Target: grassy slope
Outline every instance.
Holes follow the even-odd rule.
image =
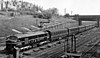
[[[16,33],[10,30],[12,29],[16,29],[20,31],[25,32],[27,30],[23,30],[21,27],[32,25],[35,25],[34,21],[36,21],[30,16],[19,16],[21,17],[17,17],[10,19],[0,19],[0,34],[1,32],[0,36],[5,36],[10,34],[14,34]]]
[[[26,27],[32,30],[36,30],[37,29],[30,26],[32,25],[37,26],[36,21],[36,19],[41,20],[38,18],[33,18],[32,16],[26,15],[24,16],[17,16],[13,18],[9,17],[12,18],[10,20],[8,16],[7,18],[6,16],[3,20],[3,18],[1,19],[0,17],[0,37],[9,35],[14,34],[18,34],[10,29],[15,29],[22,32],[29,32],[21,27]],[[74,23],[78,23],[74,20],[73,20],[65,18],[52,18],[50,23],[45,24],[46,26],[50,26],[54,25],[65,22],[65,21],[72,22],[70,25],[73,26],[76,24],[71,24]],[[42,21],[44,20],[42,19],[41,19]],[[5,20],[5,18],[6,18],[6,19]]]

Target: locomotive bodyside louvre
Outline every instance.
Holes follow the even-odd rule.
[[[11,36],[7,37],[8,38],[6,42],[6,50],[13,51],[13,50],[9,50],[10,49],[13,48],[14,49],[14,45],[15,47],[22,48],[26,46],[31,46],[31,47],[37,46],[38,43],[40,43],[41,41],[44,41],[47,40],[48,37],[47,37],[47,33],[44,32],[44,31],[42,33],[37,34],[37,35],[36,34],[31,36],[26,36],[27,35],[23,36],[23,35],[20,36],[19,35],[18,36],[16,35],[16,36],[15,35],[14,36],[11,35]],[[11,46],[11,45],[13,45]],[[13,46],[13,47],[12,47]]]

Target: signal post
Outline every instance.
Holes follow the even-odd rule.
[[[97,20],[97,27],[99,27],[99,18],[95,19]]]
[[[66,55],[70,58],[74,57],[75,58],[80,58],[81,54],[79,53],[77,53],[76,48],[76,38],[74,34],[72,35],[70,36],[72,36],[71,39],[71,43],[70,52],[69,49],[65,52],[65,56]],[[67,41],[68,43],[68,40]],[[68,47],[68,46],[67,45],[67,47]]]
[[[78,25],[81,26],[82,24],[82,20],[80,19],[78,14],[75,15],[75,20],[79,21],[78,22]]]

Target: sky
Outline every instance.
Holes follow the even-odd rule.
[[[26,1],[40,6],[44,8],[45,9],[51,8],[55,7],[59,9],[59,13],[61,14],[65,14],[65,11],[64,11],[66,7],[66,13],[73,14],[87,15],[100,15],[100,0],[24,0],[22,1]]]
[[[64,11],[65,13],[64,9],[65,11],[65,7],[66,9],[66,13],[67,13],[71,12],[71,8],[72,2],[71,0],[24,0],[22,1],[27,1],[32,3],[35,4],[39,5],[43,7],[43,9],[54,8],[54,7],[58,9],[60,14],[65,14]]]

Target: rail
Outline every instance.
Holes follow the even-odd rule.
[[[82,54],[81,58],[82,58],[89,56],[87,57],[91,58],[94,53],[95,53],[98,48],[98,43],[99,45],[100,41],[97,43],[88,50],[86,52],[82,53]],[[93,52],[95,52],[90,55],[87,55],[90,51]]]
[[[61,25],[62,27],[62,24]],[[58,27],[58,26],[57,25],[57,27]],[[64,28],[65,28],[65,27],[64,26]],[[87,30],[86,29],[86,31],[87,31]],[[17,49],[17,48],[16,47],[16,49]],[[19,54],[19,51],[18,52]]]

